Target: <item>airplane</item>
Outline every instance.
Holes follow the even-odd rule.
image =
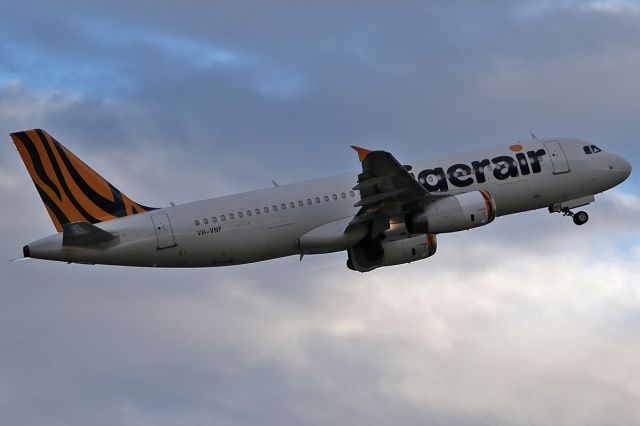
[[[35,129],[11,133],[12,138],[58,233],[33,241],[22,249],[24,257],[77,263],[151,267],[213,267],[243,264],[294,255],[307,255],[346,251],[348,269],[366,273],[380,267],[404,264],[432,257],[437,251],[437,234],[463,231],[490,224],[496,217],[543,208],[571,217],[576,225],[584,225],[589,219],[587,212],[572,210],[595,202],[595,196],[621,183],[630,175],[632,167],[627,160],[583,140],[568,138],[536,138],[523,142],[405,164],[400,163],[390,152],[355,147],[363,171],[285,185],[278,185],[265,189],[161,208],[149,207],[134,201],[117,189],[44,130]]]

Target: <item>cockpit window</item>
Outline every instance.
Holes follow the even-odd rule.
[[[584,146],[583,149],[586,155],[587,154],[591,154],[600,153],[602,150],[596,146],[595,145],[592,145],[588,146]]]

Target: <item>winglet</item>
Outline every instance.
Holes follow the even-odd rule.
[[[360,161],[364,161],[365,157],[372,151],[356,146],[351,146],[358,154],[359,159]]]

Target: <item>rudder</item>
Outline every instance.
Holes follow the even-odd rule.
[[[135,202],[120,191],[46,132],[40,129],[27,130],[10,134],[17,148],[43,202],[58,232],[62,231],[65,224],[73,222],[88,222],[92,224],[147,211],[155,209]]]

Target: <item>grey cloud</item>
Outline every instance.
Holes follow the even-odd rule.
[[[634,373],[638,344],[638,217],[637,177],[620,191],[604,194],[590,210],[591,222],[580,229],[561,217],[535,212],[499,219],[490,227],[440,238],[439,253],[430,260],[362,275],[345,270],[343,253],[213,270],[181,271],[95,267],[39,262],[6,263],[1,267],[0,330],[0,416],[12,424],[397,424],[625,424],[638,417],[640,393]],[[318,4],[234,2],[128,2],[58,4],[6,3],[0,6],[0,130],[7,140],[0,148],[0,193],[3,198],[0,258],[18,257],[21,245],[54,229],[6,133],[24,128],[44,127],[127,194],[144,203],[161,205],[269,186],[272,178],[282,183],[356,170],[359,165],[347,146],[353,143],[391,150],[399,159],[424,158],[471,147],[505,143],[535,133],[585,137],[638,162],[636,104],[638,13],[605,12],[567,2],[560,7],[544,2],[324,2]],[[219,51],[238,56],[237,62],[198,61],[198,55]]]
[[[1,373],[10,389],[8,418],[19,418],[26,407],[16,401],[30,401],[29,415],[68,424],[101,411],[100,424],[116,421],[164,424],[183,418],[185,423],[257,424],[266,421],[312,424],[369,423],[419,424],[429,420],[443,424],[529,424],[550,423],[577,424],[634,418],[640,392],[628,372],[633,363],[638,331],[623,325],[639,302],[632,283],[634,258],[613,263],[589,245],[576,249],[580,256],[565,256],[560,239],[551,238],[544,254],[524,245],[517,258],[489,250],[483,258],[494,270],[461,270],[459,260],[474,256],[477,244],[465,244],[425,262],[404,267],[402,280],[397,280],[398,267],[372,275],[349,275],[329,264],[297,282],[274,272],[285,266],[293,277],[308,270],[294,260],[215,271],[154,271],[41,264],[26,270],[12,266],[4,286],[2,321],[14,325],[1,331],[8,348]],[[56,272],[56,278],[45,283],[36,278],[46,271]],[[288,293],[297,295],[292,299],[280,296]]]
[[[608,146],[634,153],[633,105],[637,96],[630,84],[638,66],[633,45],[637,16],[620,16],[577,10],[564,10],[522,20],[514,18],[518,5],[497,3],[495,9],[471,5],[411,4],[398,8],[325,5],[300,8],[283,1],[267,8],[273,19],[261,19],[263,8],[243,5],[203,9],[197,17],[164,3],[153,8],[157,14],[148,14],[149,5],[142,3],[100,14],[101,35],[110,29],[126,39],[127,31],[162,33],[225,49],[253,59],[241,66],[203,69],[135,37],[129,44],[118,43],[80,48],[89,51],[108,51],[105,59],[89,57],[93,66],[116,65],[131,87],[111,100],[119,123],[94,123],[79,116],[71,110],[58,120],[86,135],[86,127],[99,128],[110,141],[134,141],[133,136],[110,135],[125,123],[135,123],[142,129],[152,128],[157,132],[137,139],[180,144],[216,157],[236,154],[232,159],[250,160],[255,149],[272,151],[269,165],[251,164],[246,173],[264,167],[264,172],[288,167],[297,180],[308,176],[308,167],[303,161],[310,145],[323,147],[315,161],[330,174],[354,168],[345,148],[352,143],[391,149],[400,156],[441,154],[456,148],[507,142],[535,131],[541,135],[566,134],[592,138]],[[285,86],[303,84],[293,97],[271,97],[259,87],[272,78]],[[174,19],[159,27],[164,13],[173,12]],[[98,118],[102,112],[89,102],[81,111],[95,110]],[[84,25],[83,39],[91,38],[90,26]]]

